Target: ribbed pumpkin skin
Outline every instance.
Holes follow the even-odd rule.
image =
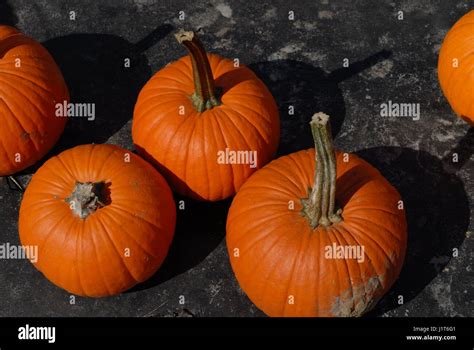
[[[0,129],[0,137],[2,141],[0,145],[0,176],[10,175],[22,170],[35,163],[50,150],[59,138],[64,129],[67,118],[55,116],[55,105],[69,100],[69,93],[60,70],[46,49],[33,39],[25,36],[12,27],[0,26],[0,118],[2,125]],[[21,67],[15,67],[18,62]]]
[[[313,186],[315,167],[315,157],[314,148],[294,153],[275,160],[254,174],[242,187],[234,199],[228,215],[226,240],[232,268],[241,287],[256,306],[270,316],[300,316],[304,317],[357,316],[370,309],[391,286],[400,273],[404,259],[407,239],[405,213],[397,208],[400,198],[398,193],[378,171],[355,155],[350,155],[349,162],[343,162],[343,154],[337,151],[337,181],[336,200],[343,209],[343,221],[332,225],[327,228],[319,226],[313,231],[306,218],[300,215],[302,207],[300,199],[308,197],[308,189]],[[365,262],[359,263],[354,259],[325,259],[325,247],[334,243],[338,245],[363,245],[365,250]],[[294,210],[289,210],[289,202],[294,201]]]
[[[128,289],[152,276],[162,264],[174,235],[176,216],[175,206],[171,191],[164,179],[152,166],[133,153],[112,145],[82,145],[66,151],[48,160],[35,174],[27,188],[20,208],[19,227],[20,237],[22,245],[37,245],[39,258],[35,265],[50,281],[72,293],[79,295],[97,297],[117,294]],[[83,182],[105,181],[110,184],[110,204],[97,210],[85,219],[73,215],[65,199],[71,195],[76,181]],[[125,162],[125,153],[130,154],[130,163]],[[130,257],[125,256],[128,247]]]
[[[243,66],[235,69],[233,61],[208,53],[211,68],[217,86],[222,88],[221,105],[200,113],[195,110],[190,97],[194,90],[191,60],[186,56],[170,64],[155,74],[142,90],[135,107],[132,131],[133,140],[139,152],[155,164],[176,192],[200,200],[221,200],[233,195],[253,172],[271,160],[277,148],[279,139],[279,123],[278,110],[273,97],[266,87],[251,70]],[[241,150],[257,151],[258,162],[256,168],[252,168],[247,164],[218,164],[218,152],[227,149],[237,151]],[[184,115],[179,114],[180,106],[184,106]]]
[[[461,18],[448,32],[441,47],[438,63],[438,76],[441,87],[444,94],[455,113],[474,126],[474,22],[474,9]],[[453,67],[453,59],[458,59],[458,67]]]

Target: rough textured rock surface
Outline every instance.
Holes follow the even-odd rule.
[[[409,243],[406,264],[399,280],[368,316],[474,316],[474,241],[471,209],[474,196],[473,159],[473,129],[453,114],[438,86],[436,65],[438,52],[444,35],[460,16],[473,8],[470,1],[418,1],[380,0],[375,7],[371,1],[298,1],[295,5],[283,0],[251,2],[241,0],[183,1],[147,0],[107,1],[0,0],[0,22],[14,25],[45,44],[62,68],[74,102],[96,103],[96,120],[72,119],[52,155],[77,144],[110,142],[133,150],[130,133],[133,107],[139,90],[153,73],[186,53],[170,34],[182,27],[202,30],[202,39],[208,50],[246,63],[267,83],[279,104],[282,123],[280,155],[312,146],[308,123],[313,112],[322,111],[332,115],[337,147],[349,152],[355,152],[378,168],[400,192],[405,201],[409,228]],[[179,211],[176,238],[165,264],[153,279],[122,295],[98,300],[76,297],[73,305],[69,295],[46,280],[27,260],[0,260],[0,316],[262,316],[239,288],[230,268],[224,240],[226,216],[230,201],[211,204],[185,200],[185,210]],[[18,244],[17,222],[21,193],[9,188],[6,178],[0,181],[0,243]],[[380,117],[380,104],[389,102],[420,103],[420,119]],[[30,168],[17,178],[26,185],[36,168]],[[126,57],[131,59],[131,68],[123,68]],[[460,155],[457,163],[452,162],[452,153]],[[76,20],[70,20],[70,11],[76,11]],[[288,11],[294,11],[294,20],[288,20]],[[288,113],[290,105],[295,107],[294,116]],[[185,19],[179,21],[179,11],[184,11]],[[397,19],[398,11],[403,11],[403,20]],[[350,67],[342,67],[346,57]],[[399,296],[403,296],[403,304],[399,306]]]

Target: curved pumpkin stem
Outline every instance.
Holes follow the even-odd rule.
[[[315,229],[318,225],[329,226],[333,223],[340,222],[342,219],[341,215],[342,209],[336,211],[335,207],[336,185],[336,159],[331,134],[329,120],[329,116],[321,112],[313,115],[312,119],[310,123],[315,145],[316,165],[314,183],[313,187],[307,199],[302,199],[303,208],[302,213],[309,221],[311,226]]]
[[[191,98],[195,107],[198,112],[203,112],[221,104],[217,94],[214,78],[206,52],[202,44],[193,31],[181,31],[175,35],[175,36],[179,43],[184,45],[188,51],[192,62],[195,91]]]

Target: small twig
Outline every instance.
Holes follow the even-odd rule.
[[[7,176],[7,181],[9,185],[10,189],[14,190],[13,189],[10,185],[10,182],[14,184],[17,188],[19,191],[24,192],[24,188],[20,182],[13,176]]]
[[[164,302],[160,304],[144,315],[141,317],[153,317],[160,308],[167,304],[167,301]]]

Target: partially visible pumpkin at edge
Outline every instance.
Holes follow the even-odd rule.
[[[69,93],[61,72],[59,68],[52,57],[42,45],[33,39],[21,33],[16,29],[5,25],[0,25],[0,116],[2,116],[0,131],[0,176],[6,176],[14,174],[34,164],[45,155],[55,144],[63,132],[67,118],[56,116],[56,103],[69,102]]]
[[[440,85],[445,96],[455,113],[470,124],[474,126],[474,9],[459,19],[448,32],[444,39],[440,50],[438,62],[438,76]]]

